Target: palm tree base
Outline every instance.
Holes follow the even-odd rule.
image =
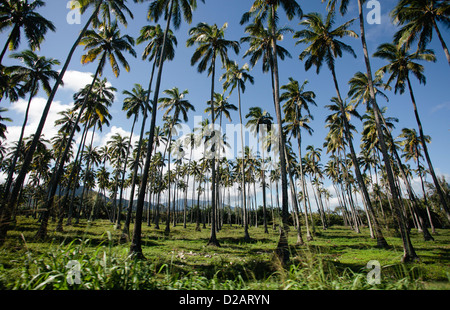
[[[130,256],[135,259],[144,260],[146,260],[146,257],[144,256],[140,247],[139,248],[136,246],[132,244],[130,248]]]
[[[217,239],[210,239],[207,244],[207,246],[210,246],[221,247],[220,244]]]
[[[412,255],[404,254],[401,260],[402,263],[418,263],[420,262],[420,258],[416,255]]]
[[[288,243],[287,236],[284,230],[285,229],[280,229],[280,238],[277,247],[275,251],[275,255],[276,257],[282,265],[282,266],[286,266],[286,265],[289,261],[290,255]]]
[[[384,249],[389,249],[390,247],[388,243],[387,242],[384,237],[379,237],[381,238],[377,238],[377,246],[375,247],[379,248]]]

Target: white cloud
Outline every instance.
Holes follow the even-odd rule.
[[[47,102],[47,98],[37,97],[32,100],[29,112],[27,125],[24,133],[24,137],[27,137],[35,133],[38,126],[45,106]],[[46,122],[42,133],[46,139],[52,138],[57,132],[58,128],[54,126],[54,122],[61,117],[58,113],[59,112],[72,108],[72,104],[66,105],[63,104],[59,101],[53,101],[52,105],[46,119]],[[21,99],[11,105],[11,110],[15,112],[20,117],[15,117],[17,121],[14,123],[21,125],[12,126],[8,126],[7,140],[6,141],[10,143],[19,139],[20,133],[22,127],[21,124],[23,121],[28,102],[27,100]]]
[[[64,89],[72,91],[77,92],[88,84],[92,83],[93,75],[91,72],[87,72],[73,71],[69,70],[64,74],[63,83],[64,81],[64,86],[62,86]]]
[[[448,111],[450,110],[450,102],[445,102],[445,103],[437,105],[431,109],[430,114],[433,114],[441,110]]]

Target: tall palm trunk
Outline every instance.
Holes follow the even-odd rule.
[[[427,145],[425,140],[422,126],[417,107],[413,91],[410,80],[408,75],[407,81],[411,99],[413,105],[414,113],[418,126],[420,138],[421,143],[423,147],[424,153],[432,178],[440,199],[440,201],[447,216],[448,221],[450,221],[450,211],[449,209],[440,185],[435,173],[428,151]]]
[[[286,160],[284,150],[286,143],[283,131],[282,113],[281,111],[279,89],[279,78],[277,54],[276,34],[275,11],[275,5],[271,4],[271,18],[270,22],[272,26],[272,42],[273,63],[272,72],[274,79],[274,101],[276,116],[278,124],[279,153],[280,157],[281,173],[282,201],[282,225],[280,225],[280,233],[279,240],[276,251],[277,256],[283,264],[287,263],[289,260],[288,236],[289,226],[288,222],[289,218],[289,207],[288,196],[287,179]]]
[[[121,207],[122,203],[123,190],[126,171],[128,158],[131,147],[131,143],[134,130],[135,124],[136,123],[138,114],[136,114],[134,118],[132,126],[128,145],[124,163],[123,168],[122,174],[121,187],[119,197],[119,207]],[[132,208],[128,208],[127,213],[127,214],[122,234],[124,237],[128,238],[129,232],[129,226],[131,219]],[[119,229],[120,223],[118,221],[117,225]]]
[[[155,87],[155,91],[152,106],[152,114],[150,128],[149,139],[147,149],[147,155],[142,176],[136,209],[136,217],[132,241],[130,247],[130,253],[135,255],[139,258],[144,258],[141,245],[142,219],[145,195],[149,175],[149,171],[152,154],[155,128],[156,124],[157,104],[159,97],[163,67],[164,62],[167,38],[173,11],[174,1],[172,0],[170,4],[169,14],[167,20],[166,28],[164,33],[163,40],[158,68],[158,73]]]
[[[374,223],[375,233],[377,241],[377,246],[384,248],[388,246],[386,241],[383,236],[379,225],[375,224],[376,218],[374,213],[372,207],[369,195],[360,170],[359,163],[356,156],[350,131],[348,122],[344,108],[343,101],[340,92],[338,82],[336,76],[334,65],[331,70],[336,91],[338,97],[339,105],[341,111],[341,115],[344,125],[344,132],[346,139],[349,143],[350,153],[354,168],[356,176],[357,181],[359,185],[364,200]]]
[[[241,182],[242,194],[243,215],[244,235],[244,241],[248,242],[249,241],[251,240],[248,230],[247,204],[247,198],[245,186],[245,161],[244,144],[243,127],[243,123],[241,103],[241,92],[239,82],[238,84],[238,107],[240,120],[241,134],[240,132],[241,138],[242,160],[241,170],[242,176]]]
[[[305,210],[305,224],[307,232],[307,241],[311,241],[314,239],[313,238],[310,231],[308,218],[307,203],[307,195],[306,184],[305,175],[302,162],[301,141],[301,133],[299,132],[297,137],[298,149],[298,155],[300,163],[299,164],[301,181],[302,193],[303,193],[302,198]]]
[[[124,234],[126,232],[129,239],[129,225],[131,221],[131,210],[133,209],[134,199],[135,190],[138,172],[138,165],[140,158],[143,138],[145,131],[145,126],[148,115],[148,104],[149,98],[151,91],[154,74],[155,69],[156,65],[156,59],[153,63],[151,75],[146,100],[145,112],[144,113],[140,133],[139,140],[136,152],[136,157],[134,160],[134,164],[132,177],[132,181],[128,207],[129,209],[126,220],[124,227]],[[149,202],[149,210],[151,205]],[[130,214],[130,217],[128,217],[128,214]]]
[[[390,189],[394,203],[394,212],[398,222],[400,230],[404,251],[404,255],[402,261],[418,260],[418,257],[411,243],[405,220],[400,211],[400,204],[398,198],[399,196],[396,189],[392,172],[390,160],[387,150],[379,117],[381,114],[376,100],[374,87],[372,77],[372,73],[368,51],[365,37],[364,18],[362,5],[364,1],[358,0],[359,15],[361,35],[361,39],[366,67],[369,87],[370,100],[374,109],[376,127],[379,141],[383,156],[383,160],[385,164]],[[378,225],[375,225],[375,232],[378,233],[377,229]],[[371,209],[368,204],[369,212],[374,213]]]
[[[0,66],[2,62],[2,61],[10,43],[14,34],[15,33],[20,32],[20,28],[19,24],[15,24],[10,34],[0,55]]]
[[[432,19],[433,23],[433,26],[435,29],[442,46],[448,62],[450,66],[450,55],[449,50],[446,44],[438,27],[436,22],[435,18]]]
[[[98,14],[101,4],[100,2],[85,25],[70,51],[63,67],[54,86],[42,113],[42,115],[36,131],[19,173],[11,193],[8,198],[9,193],[5,193],[3,205],[0,218],[0,244],[2,244],[5,240],[7,232],[9,228],[9,223],[11,215],[11,211],[17,200],[18,195],[24,181],[30,165],[40,137],[46,121],[50,108],[59,86],[62,82],[65,73],[69,65],[73,55],[82,38],[90,25],[93,19]]]
[[[217,206],[216,199],[217,192],[216,187],[216,142],[215,144],[216,139],[220,139],[220,136],[212,139],[213,143],[211,148],[213,157],[211,161],[212,179],[212,186],[211,203],[212,207],[211,226],[211,234],[207,245],[220,246],[216,236],[216,210]],[[213,54],[212,61],[211,95],[210,101],[211,103],[211,115],[213,135],[219,134],[215,132],[214,123],[215,125],[215,107],[214,103],[215,69],[216,53],[216,49],[214,49]]]
[[[265,152],[263,147],[262,152],[262,165],[261,169],[262,177],[263,197],[263,217],[264,233],[266,234],[270,233],[268,231],[267,225],[266,206],[266,190],[265,171],[265,158],[264,154]]]

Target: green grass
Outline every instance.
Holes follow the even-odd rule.
[[[0,248],[0,288],[31,289],[252,289],[450,289],[450,230],[438,230],[434,242],[425,242],[420,234],[413,230],[410,237],[422,262],[408,265],[399,263],[403,252],[400,238],[389,237],[390,232],[385,232],[390,248],[386,250],[375,248],[376,240],[370,239],[368,230],[363,228],[360,235],[345,227],[332,227],[326,231],[318,230],[314,240],[301,246],[295,246],[296,238],[293,228],[289,235],[291,263],[283,269],[273,255],[278,239],[278,233],[270,229],[269,234],[264,234],[262,228],[250,227],[251,243],[243,242],[243,229],[238,226],[225,225],[218,235],[221,247],[206,246],[209,235],[209,228],[196,232],[193,225],[172,227],[169,236],[165,235],[163,229],[157,230],[152,227],[143,226],[143,250],[146,260],[138,261],[128,256],[129,244],[120,240],[121,230],[115,230],[110,222],[101,220],[91,223],[82,220],[80,224],[65,228],[64,233],[54,232],[54,223],[50,223],[48,240],[38,242],[32,239],[39,225],[35,220],[19,217],[16,228],[9,233],[7,242]],[[368,271],[365,267],[369,260],[378,260],[382,266],[381,284],[373,286],[367,283],[366,276]],[[81,267],[82,284],[71,286],[66,281],[68,269],[65,265],[72,260],[80,261]]]

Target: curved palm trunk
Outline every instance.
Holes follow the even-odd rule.
[[[387,173],[390,190],[394,201],[394,212],[398,222],[400,230],[404,251],[402,261],[415,261],[419,259],[410,240],[405,221],[400,211],[400,204],[398,200],[399,195],[397,193],[392,172],[391,165],[384,138],[379,118],[380,112],[375,96],[375,92],[372,77],[372,73],[368,51],[365,37],[364,20],[362,4],[362,0],[358,0],[359,18],[360,22],[361,38],[368,79],[370,99],[375,112],[375,120],[378,138],[379,140]],[[374,225],[375,232],[378,233],[377,229],[378,225]],[[368,205],[369,212],[373,213],[370,206]],[[378,241],[378,234],[377,239]]]
[[[18,195],[26,176],[43,129],[52,103],[60,84],[61,84],[65,73],[69,65],[73,55],[82,38],[90,25],[93,19],[99,13],[101,2],[96,8],[85,25],[70,51],[63,67],[54,86],[44,109],[38,126],[28,151],[26,155],[21,169],[16,179],[14,186],[10,195],[4,195],[4,204],[1,211],[0,222],[0,244],[2,244],[5,240],[7,232],[9,228],[9,223],[11,215],[11,212],[17,200]]]
[[[435,173],[428,151],[427,145],[425,140],[422,126],[418,112],[416,103],[414,95],[409,77],[407,77],[407,81],[411,99],[413,105],[414,113],[418,126],[420,138],[421,143],[423,147],[424,153],[432,178],[440,199],[443,208],[447,216],[448,221],[450,221],[450,211],[449,209],[440,185]]]

